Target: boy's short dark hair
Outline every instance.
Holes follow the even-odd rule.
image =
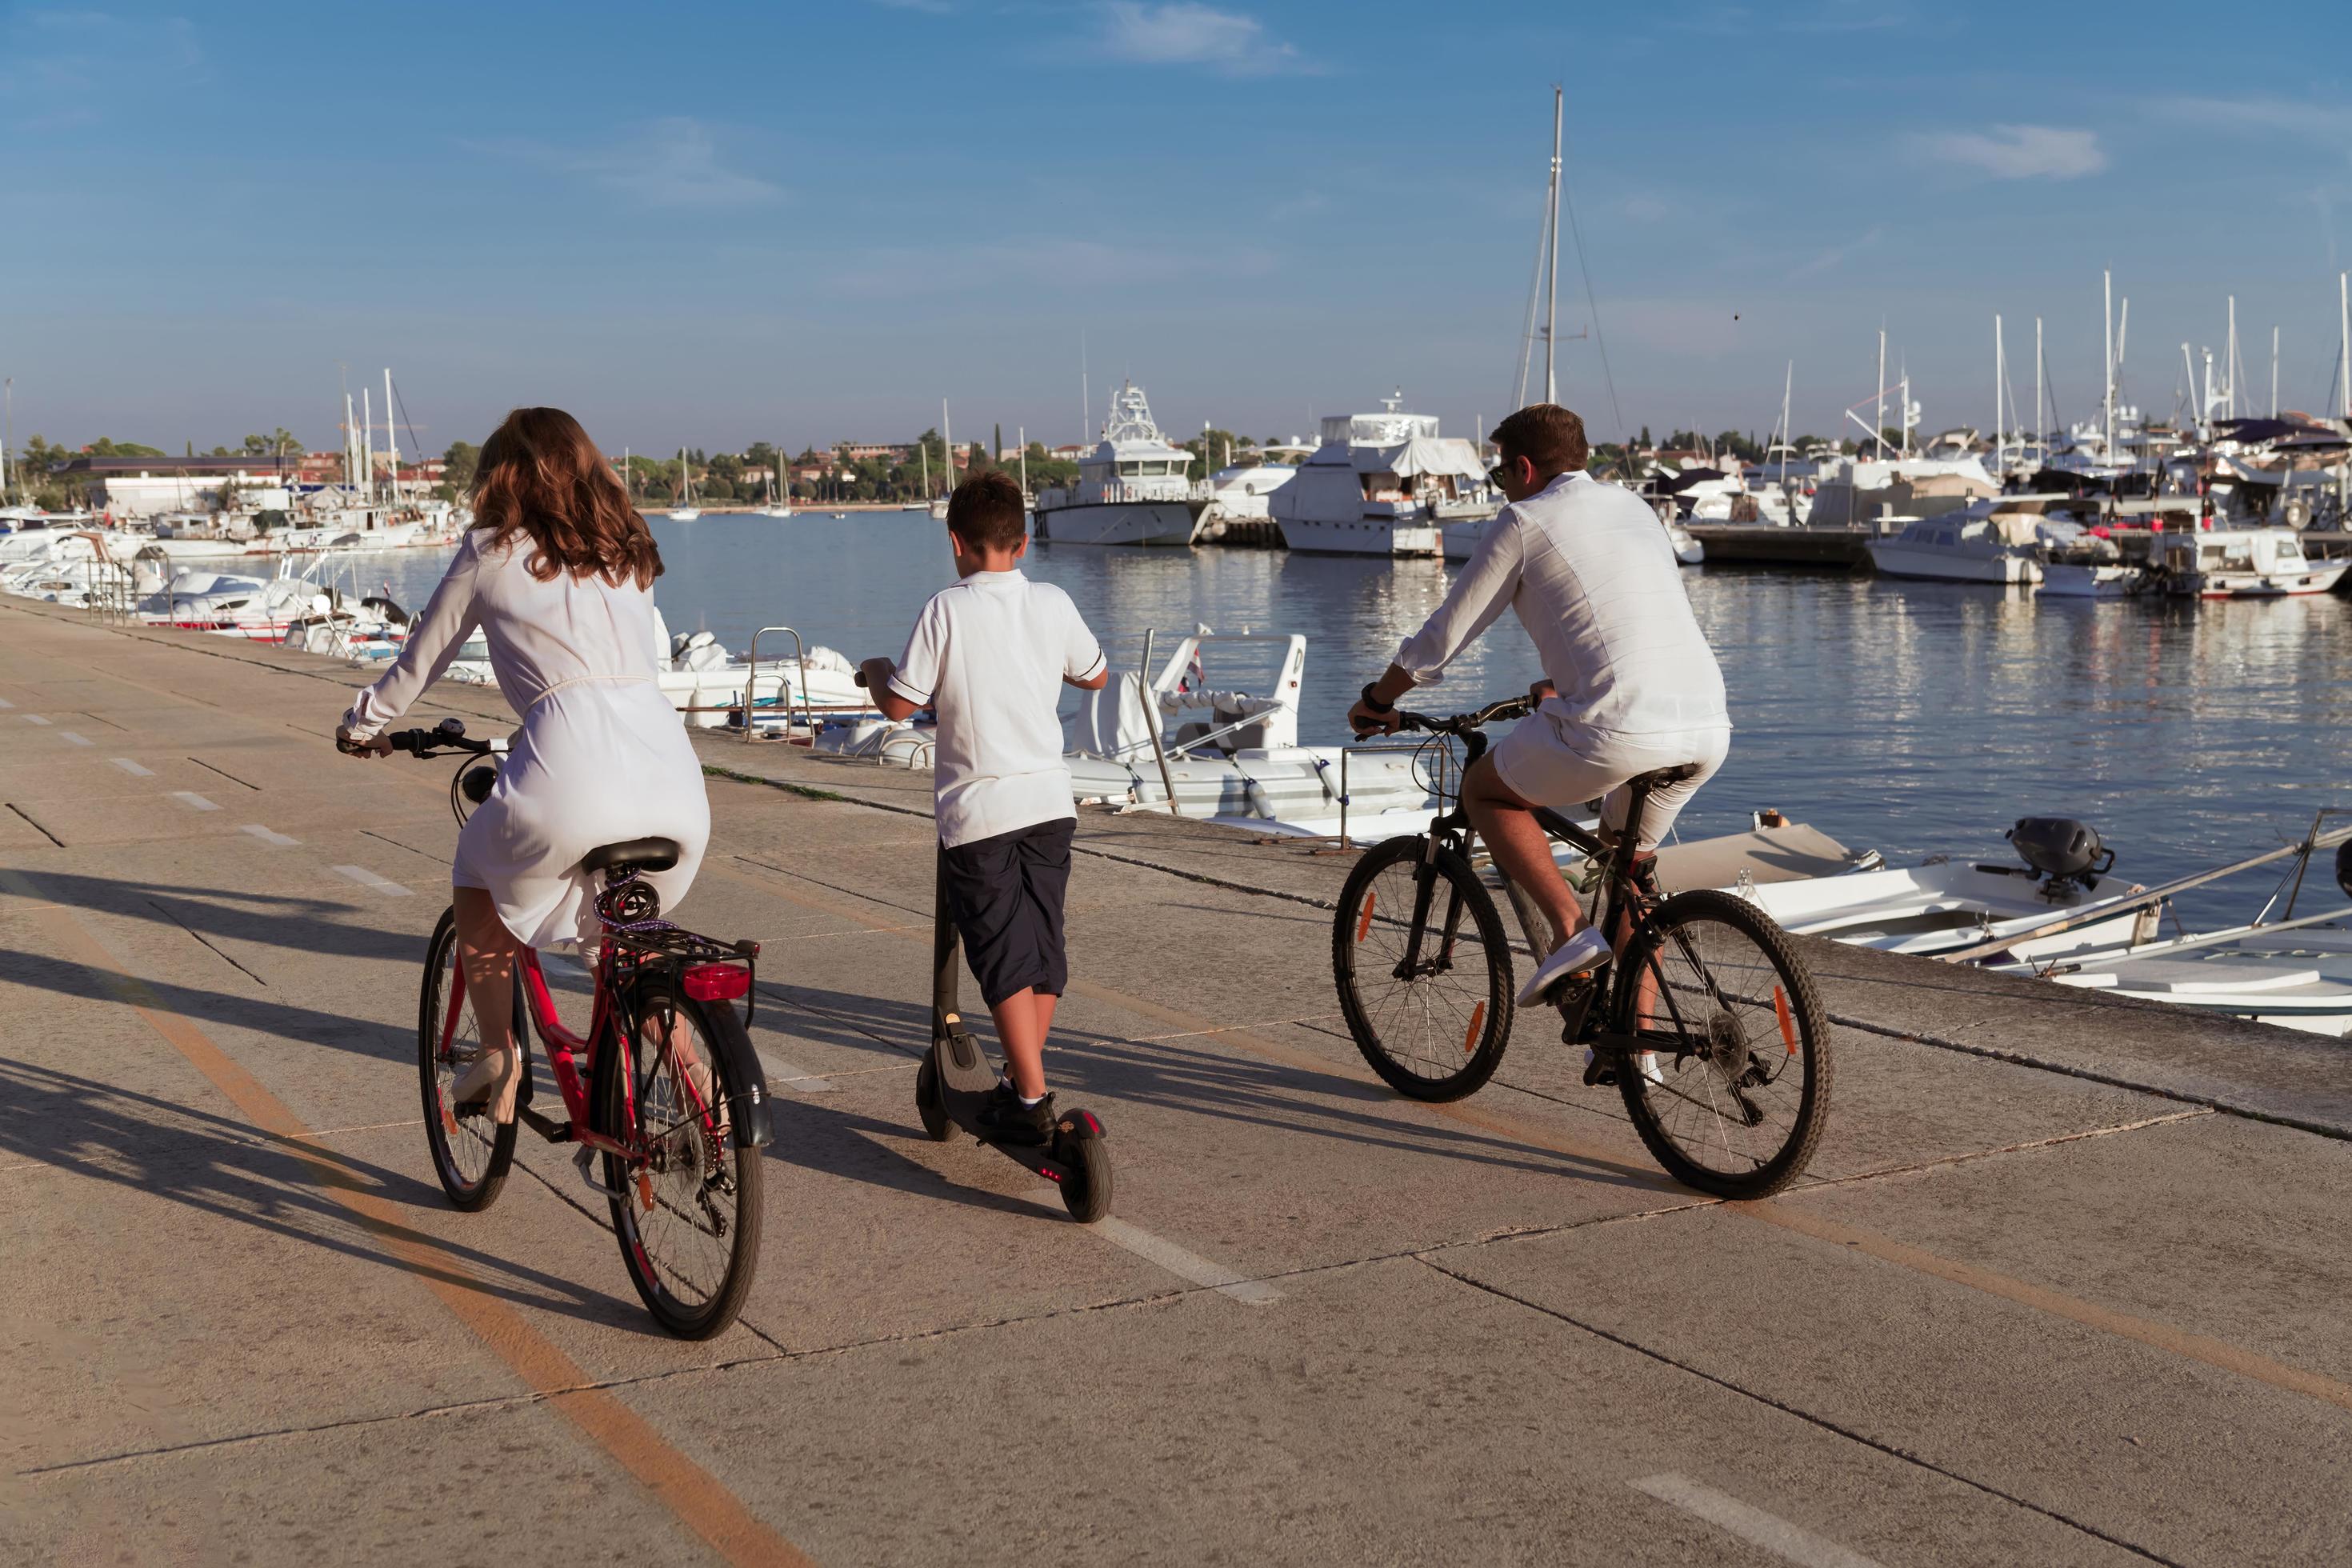
[[[1505,418],[1490,435],[1506,460],[1528,459],[1540,474],[1577,471],[1586,468],[1591,452],[1584,426],[1579,415],[1556,404],[1537,404],[1523,408]]]
[[[956,486],[950,499],[947,514],[948,528],[971,548],[1011,549],[1026,536],[1024,498],[1017,481],[1002,470],[992,470],[971,477]]]

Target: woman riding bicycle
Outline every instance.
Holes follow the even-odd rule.
[[[645,876],[669,909],[690,887],[709,837],[709,807],[698,761],[656,679],[653,582],[663,571],[655,542],[600,451],[568,413],[543,407],[515,409],[483,447],[470,497],[477,520],[389,670],[353,702],[336,731],[340,749],[370,759],[390,751],[380,732],[405,713],[478,627],[500,692],[523,720],[492,791],[459,832],[452,876],[460,957],[484,1051],[454,1089],[460,1109],[487,1109],[499,1123],[510,1122],[520,1078],[512,1034],[512,978],[518,952],[591,935],[594,879],[579,865],[597,847],[638,837],[667,837],[680,847],[675,867]]]

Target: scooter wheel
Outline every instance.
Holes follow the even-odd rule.
[[[1095,1136],[1068,1140],[1067,1157],[1072,1174],[1060,1184],[1066,1206],[1075,1221],[1089,1225],[1108,1215],[1113,1189],[1112,1162],[1104,1140]]]
[[[944,1108],[936,1067],[928,1054],[921,1063],[916,1082],[916,1096],[919,1116],[927,1136],[933,1142],[944,1142],[950,1140],[954,1130]]]

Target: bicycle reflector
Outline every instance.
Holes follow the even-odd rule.
[[[734,1000],[746,996],[751,980],[747,969],[730,964],[710,963],[694,966],[684,971],[681,986],[688,996],[704,1003]]]

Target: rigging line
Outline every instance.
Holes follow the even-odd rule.
[[[406,414],[404,401],[395,380],[391,382],[394,399],[397,407],[401,423],[406,426],[411,437],[412,446],[417,449],[420,470],[426,456],[423,451],[413,420]]]
[[[1538,245],[1532,270],[1523,331],[1517,385],[1510,405],[1511,412],[1526,405],[1526,386],[1530,369],[1541,290],[1544,258],[1555,216],[1548,205],[1539,230]]]
[[[1560,197],[1569,217],[1571,234],[1575,240],[1579,264],[1592,320],[1592,331],[1612,402],[1612,412],[1621,436],[1625,433],[1625,424],[1614,387],[1589,271],[1589,262],[1575,214],[1565,170],[1568,155],[1568,144],[1563,137],[1562,149],[1563,166],[1559,190]]]

